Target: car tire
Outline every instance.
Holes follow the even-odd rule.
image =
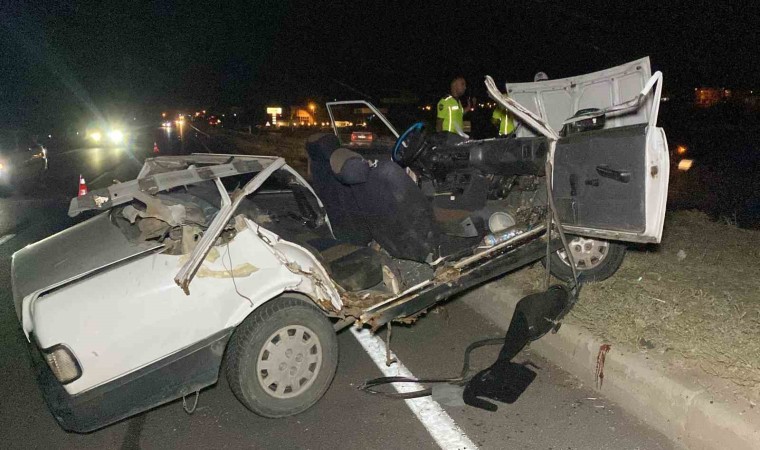
[[[592,239],[571,235],[567,235],[568,243],[575,258],[577,273],[583,283],[603,281],[611,277],[620,267],[624,259],[626,251],[626,246],[619,243],[603,240]],[[550,255],[550,273],[555,277],[564,281],[573,281],[572,271],[563,248]],[[541,261],[546,267],[546,258]]]
[[[249,315],[238,327],[232,337],[225,356],[226,376],[231,389],[240,402],[253,412],[264,417],[275,418],[291,416],[307,410],[323,396],[329,387],[336,371],[339,355],[337,336],[330,321],[311,301],[289,296],[283,296],[266,303]]]

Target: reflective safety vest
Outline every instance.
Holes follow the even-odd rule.
[[[460,101],[452,96],[448,96],[439,101],[437,107],[437,118],[442,120],[442,130],[448,132],[457,133],[457,130],[462,131],[463,129],[463,118],[464,110]]]
[[[505,135],[513,132],[516,128],[514,119],[512,114],[508,112],[504,109],[498,106],[494,111],[492,117],[494,119],[499,120],[499,135]]]

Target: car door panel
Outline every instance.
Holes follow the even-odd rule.
[[[553,183],[555,202],[563,224],[636,233],[643,232],[646,226],[645,166],[646,124],[631,126],[578,134],[558,140],[556,149]]]
[[[636,242],[659,242],[662,235],[667,194],[669,167],[667,143],[664,131],[656,126],[662,85],[662,75],[659,71],[652,76],[649,58],[645,57],[619,66],[584,75],[540,82],[507,84],[509,95],[532,112],[538,114],[553,130],[560,131],[567,120],[583,109],[596,108],[607,112],[603,129],[571,135],[558,140],[553,158],[553,192],[564,229],[585,236]],[[526,125],[518,129],[518,136],[533,136],[537,132]]]
[[[564,229],[580,235],[633,242],[660,242],[662,234],[666,204],[669,172],[669,162],[666,137],[663,129],[645,124],[635,125],[584,133],[561,139],[557,144],[554,160],[553,193]]]

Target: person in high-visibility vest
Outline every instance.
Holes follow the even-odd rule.
[[[513,114],[501,106],[497,106],[494,110],[492,115],[491,122],[498,127],[498,132],[500,136],[508,135],[514,132],[517,127]],[[505,92],[505,97],[509,94]]]
[[[466,82],[463,76],[457,76],[451,81],[450,88],[450,95],[441,99],[438,103],[437,108],[437,113],[436,130],[464,135],[463,128],[463,115],[468,112],[474,110],[475,99],[470,99],[466,108],[463,107],[460,98],[466,91]]]
[[[513,115],[505,109],[501,107],[498,107],[494,109],[492,116],[492,123],[498,126],[498,133],[502,136],[507,135],[515,131],[516,125]]]

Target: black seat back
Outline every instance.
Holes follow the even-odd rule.
[[[358,206],[374,240],[392,256],[397,258],[423,262],[436,257],[439,235],[437,228],[433,220],[433,212],[429,201],[401,167],[389,160],[385,161],[380,160],[369,169],[365,177],[367,181],[350,185]],[[344,172],[353,168],[347,165]],[[356,180],[360,178],[355,176],[351,179]]]
[[[351,188],[338,180],[330,165],[330,158],[340,144],[338,138],[332,134],[322,133],[309,137],[306,144],[311,177],[311,184],[324,205],[334,233],[337,239],[357,245],[366,245],[371,241],[372,237],[368,228],[357,212],[358,208],[351,193]]]

